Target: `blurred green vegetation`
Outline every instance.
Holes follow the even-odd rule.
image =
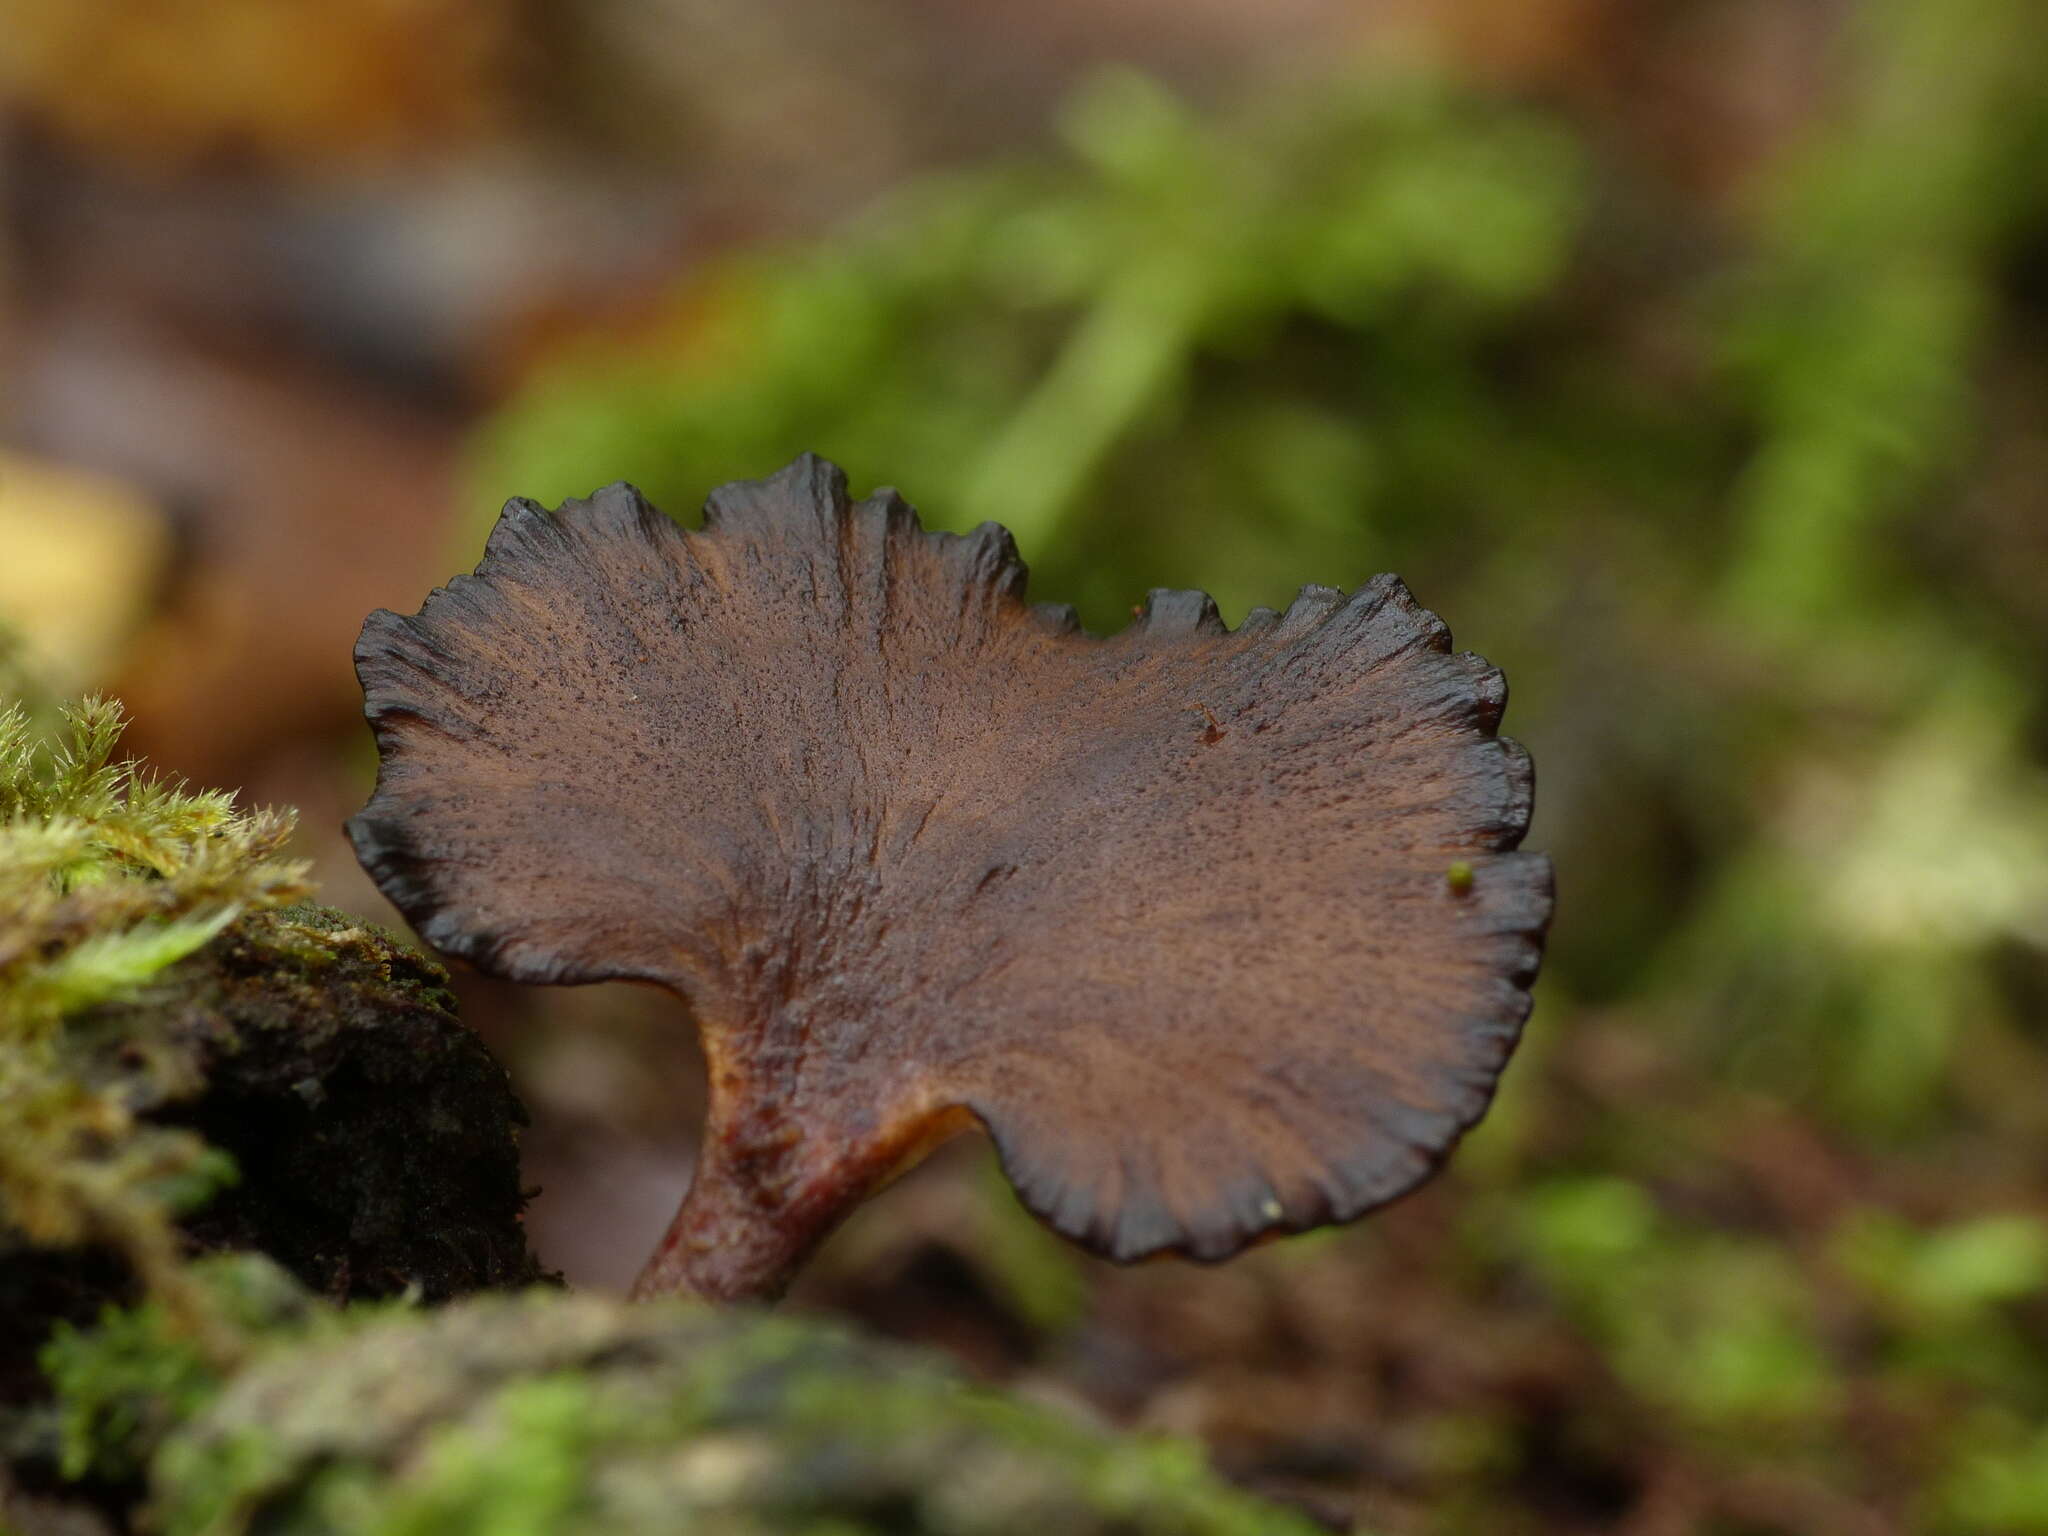
[[[1371,74],[1208,118],[1136,75],[1098,79],[1065,112],[1059,155],[922,180],[815,245],[742,254],[694,272],[634,336],[588,340],[543,370],[479,441],[471,545],[506,492],[555,500],[624,477],[679,514],[721,480],[767,473],[805,448],[839,459],[859,486],[898,483],[935,526],[1004,521],[1034,566],[1033,590],[1110,629],[1150,585],[1207,587],[1232,617],[1309,579],[1348,584],[1395,569],[1516,683],[1509,729],[1532,745],[1542,786],[1534,845],[1556,854],[1562,905],[1525,1052],[1453,1176],[1464,1236],[1437,1282],[1483,1319],[1519,1308],[1559,1322],[1595,1353],[1579,1417],[1610,1408],[1729,1487],[1819,1490],[1727,1529],[1836,1529],[1827,1510],[1881,1508],[1927,1532],[2048,1531],[2048,700],[2048,97],[2032,0],[1875,0],[1846,29],[1836,97],[1809,132],[1713,208],[1653,179],[1563,117],[1412,75]],[[1471,1449],[1532,1439],[1505,1401],[1489,1423],[1443,1423],[1444,1527],[1514,1530],[1514,1456]]]

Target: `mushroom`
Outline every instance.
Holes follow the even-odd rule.
[[[932,534],[892,489],[854,503],[836,466],[807,455],[771,478],[713,491],[701,531],[687,533],[623,483],[550,511],[509,501],[475,573],[434,592],[416,617],[373,612],[355,654],[382,760],[375,796],[347,829],[366,869],[428,942],[491,973],[527,982],[648,981],[686,999],[708,1060],[709,1116],[693,1183],[635,1291],[769,1298],[852,1207],[948,1137],[979,1122],[1026,1206],[1061,1233],[1118,1262],[1170,1250],[1218,1261],[1264,1235],[1349,1220],[1421,1183],[1482,1113],[1526,1016],[1553,897],[1549,860],[1517,851],[1533,804],[1528,754],[1497,733],[1506,685],[1389,575],[1346,594],[1308,585],[1283,613],[1258,608],[1231,631],[1202,592],[1157,590],[1120,634],[1087,634],[1068,607],[1026,603],[1026,570],[1003,528]]]

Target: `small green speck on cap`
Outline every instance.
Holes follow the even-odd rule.
[[[1451,863],[1446,872],[1446,881],[1452,892],[1461,895],[1469,892],[1474,884],[1475,874],[1471,865],[1467,861],[1459,860]]]

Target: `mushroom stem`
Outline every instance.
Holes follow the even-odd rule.
[[[754,1188],[732,1176],[709,1143],[688,1192],[661,1241],[636,1280],[631,1294],[637,1299],[680,1293],[720,1302],[735,1301],[771,1302],[779,1299],[804,1261],[860,1197],[840,1191],[835,1199],[824,1190],[778,1204],[764,1200]]]
[[[955,1107],[907,1117],[883,1136],[852,1134],[842,1141],[805,1136],[771,1100],[714,1071],[711,1112],[693,1181],[671,1224],[635,1282],[632,1295],[639,1300],[678,1292],[717,1302],[777,1300],[816,1248],[863,1201],[973,1122],[965,1110]]]

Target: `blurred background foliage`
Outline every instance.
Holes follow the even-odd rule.
[[[505,495],[554,501],[624,477],[685,518],[711,486],[814,450],[906,493],[935,527],[1005,522],[1033,567],[1033,591],[1110,630],[1153,585],[1206,587],[1226,613],[1393,569],[1515,684],[1508,724],[1539,765],[1536,846],[1556,856],[1562,900],[1534,1020],[1491,1116],[1436,1186],[1358,1230],[1277,1244],[1221,1271],[1107,1270],[1046,1239],[967,1150],[890,1192],[834,1242],[796,1300],[951,1347],[983,1374],[1052,1383],[1117,1418],[1198,1435],[1232,1475],[1374,1531],[2048,1532],[2048,187],[2048,72],[2034,0],[1615,0],[1078,8],[859,6],[385,4],[338,12],[348,45],[237,29],[261,66],[218,65],[236,90],[76,84],[81,51],[143,49],[120,0],[68,7],[7,0],[34,39],[0,71],[16,87],[7,440],[31,455],[117,474],[170,507],[176,547],[150,581],[122,575],[126,659],[66,662],[127,699],[140,743],[176,769],[307,807],[306,844],[333,899],[379,912],[328,827],[360,801],[367,764],[344,663],[354,624],[469,563]],[[687,1158],[690,1051],[659,1004],[607,990],[534,1000],[471,981],[466,1004],[534,1103],[535,1240],[577,1282],[617,1285],[663,1220]],[[0,492],[21,550],[83,540],[89,499]]]

